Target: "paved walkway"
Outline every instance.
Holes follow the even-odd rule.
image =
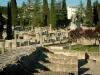
[[[89,60],[89,62],[87,63],[84,62],[84,60],[79,60],[79,73],[82,75],[100,75],[100,62],[93,62],[93,60]]]

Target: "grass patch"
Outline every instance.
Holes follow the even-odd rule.
[[[97,45],[74,45],[70,48],[72,48],[72,50],[83,51],[87,51],[88,50],[90,52],[98,52],[99,50],[99,46]]]

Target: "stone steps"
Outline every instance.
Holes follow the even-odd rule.
[[[60,59],[66,59],[66,56],[62,54],[55,54],[47,53],[43,53],[49,57],[47,58],[51,58]]]
[[[53,51],[51,51],[48,49],[50,51],[50,52],[44,52],[43,53],[44,56],[47,56],[47,58],[45,58],[45,60],[40,61],[42,60],[39,61],[40,67],[40,68],[39,67],[39,65],[37,69],[39,69],[41,70],[37,72],[41,72],[40,73],[36,73],[36,75],[68,75],[66,74],[70,75],[72,75],[67,73],[73,73],[74,75],[78,75],[78,60],[76,56],[66,56],[62,54],[58,54],[50,53],[51,52]],[[47,71],[49,72],[46,72]]]
[[[61,59],[48,58],[45,59],[52,63],[61,64],[78,64],[77,59],[78,58],[74,57],[72,58],[66,58],[65,60]]]

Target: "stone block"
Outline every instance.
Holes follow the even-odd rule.
[[[78,65],[74,65],[70,64],[72,65],[66,64],[60,64],[48,63],[41,63],[44,67],[45,68],[46,67],[48,72],[49,69],[50,71],[59,72],[69,72],[67,73],[72,72],[77,72],[78,74]]]
[[[5,51],[5,40],[1,39],[0,40],[0,52],[3,54]]]
[[[52,63],[61,64],[74,64],[78,65],[78,59],[75,57],[69,58],[71,57],[67,57],[65,60],[61,59],[59,59],[47,58],[45,59]]]

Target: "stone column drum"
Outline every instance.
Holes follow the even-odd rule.
[[[0,40],[0,52],[3,54],[5,50],[5,40],[1,39]]]

